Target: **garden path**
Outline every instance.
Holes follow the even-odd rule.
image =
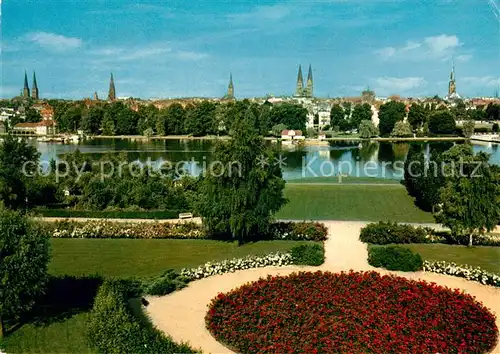
[[[220,354],[233,352],[216,341],[205,327],[204,318],[211,300],[220,292],[227,292],[246,283],[257,280],[268,275],[286,275],[298,271],[327,271],[336,272],[352,270],[375,270],[383,274],[394,274],[416,280],[424,280],[453,288],[459,288],[474,296],[497,315],[497,325],[500,329],[500,289],[455,277],[423,272],[409,273],[384,271],[378,268],[371,267],[367,262],[367,246],[359,241],[360,229],[367,223],[359,222],[351,222],[329,221],[325,223],[329,230],[329,237],[325,244],[325,263],[319,267],[297,266],[259,268],[218,275],[192,282],[187,288],[162,297],[148,297],[149,305],[145,310],[156,327],[167,333],[177,342],[187,342],[194,348],[202,349],[204,353]],[[500,342],[493,352],[500,353]]]

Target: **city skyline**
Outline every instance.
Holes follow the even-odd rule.
[[[369,86],[380,96],[395,94],[414,97],[446,95],[452,58],[456,61],[457,91],[463,96],[493,96],[500,82],[500,67],[498,23],[486,0],[438,0],[433,5],[411,0],[404,4],[394,0],[350,1],[330,0],[311,3],[292,1],[262,5],[203,3],[160,5],[155,2],[135,4],[131,2],[90,2],[83,4],[70,3],[60,6],[60,14],[54,13],[54,4],[44,1],[29,4],[23,1],[2,4],[2,69],[1,96],[6,99],[20,94],[20,74],[27,70],[36,70],[41,97],[78,99],[91,96],[95,91],[101,97],[107,97],[109,72],[115,73],[117,96],[150,97],[222,97],[227,91],[227,73],[234,74],[235,96],[239,98],[264,96],[268,94],[291,96],[295,93],[298,63],[313,63],[314,95],[318,97],[355,96]],[[93,26],[84,27],[85,21]]]

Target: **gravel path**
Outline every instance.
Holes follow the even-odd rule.
[[[248,282],[255,281],[268,275],[286,275],[298,271],[315,271],[319,270],[335,272],[354,270],[376,270],[381,273],[386,274],[392,273],[411,279],[433,282],[453,288],[459,288],[474,296],[491,310],[497,314],[497,325],[500,329],[500,289],[483,285],[460,278],[437,274],[420,272],[414,273],[390,272],[371,267],[367,262],[367,246],[358,240],[360,229],[366,224],[362,222],[343,222],[331,221],[323,223],[329,228],[329,238],[325,243],[326,259],[324,264],[319,267],[303,267],[297,266],[260,268],[229,273],[210,277],[190,283],[187,288],[162,297],[148,297],[149,306],[145,309],[152,321],[157,327],[170,335],[176,342],[187,342],[194,348],[202,349],[204,353],[220,354],[233,352],[217,342],[205,328],[204,318],[210,301],[220,292],[227,292]],[[500,353],[500,343],[499,343],[492,353]]]

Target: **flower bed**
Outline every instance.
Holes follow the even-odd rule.
[[[271,225],[271,238],[278,240],[291,240],[314,241],[325,241],[327,238],[328,230],[324,224],[316,222],[276,222]]]
[[[496,287],[500,287],[500,276],[486,271],[478,267],[473,267],[466,265],[460,265],[443,261],[429,262],[431,261],[424,261],[423,268],[424,271],[432,272],[440,274],[450,275],[460,277],[479,282],[485,285],[491,285]]]
[[[241,270],[271,266],[284,266],[293,264],[293,256],[289,253],[273,253],[263,256],[254,256],[237,259],[226,260],[219,262],[208,262],[203,265],[196,268],[188,269],[181,269],[181,275],[191,280],[201,279],[207,277],[215,275],[238,271]]]
[[[355,272],[334,274],[326,272],[301,272],[287,276],[269,277],[243,286],[226,294],[220,294],[212,301],[205,319],[208,329],[216,339],[239,353],[439,353],[485,353],[492,350],[496,344],[498,332],[493,314],[469,295],[433,284],[414,281],[391,275],[382,276],[375,272]]]
[[[50,230],[52,237],[57,238],[133,238],[156,239],[162,238],[187,239],[205,238],[205,233],[200,225],[193,223],[181,223],[177,224],[169,223],[136,223],[114,222],[103,220],[81,222],[79,221],[70,221],[66,220],[53,223],[46,223],[46,227]]]

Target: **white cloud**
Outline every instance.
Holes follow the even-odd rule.
[[[196,61],[206,57],[208,55],[200,52],[192,51],[178,50],[160,43],[142,47],[105,47],[91,51],[92,54],[97,57],[96,60],[104,62],[113,61],[131,61],[149,58],[160,57],[164,57],[168,56],[182,60]]]
[[[418,41],[408,41],[404,46],[396,47],[391,46],[382,48],[375,52],[384,60],[424,60],[428,59],[441,60],[448,60],[455,55],[457,51],[463,44],[460,42],[458,36],[442,34],[441,35],[428,37]],[[472,55],[468,54],[462,54],[457,57],[461,61],[467,61],[471,59]]]
[[[379,88],[386,92],[403,92],[422,87],[427,85],[427,81],[421,77],[406,77],[402,78],[392,77],[380,77],[375,80]]]
[[[194,61],[202,59],[208,56],[206,55],[208,54],[191,51],[178,51],[176,54],[176,55],[179,59],[186,60],[194,60]]]
[[[254,7],[251,11],[245,13],[229,14],[227,17],[230,22],[234,24],[255,24],[255,22],[263,21],[276,21],[286,17],[291,13],[291,7],[283,4],[277,4],[275,5],[263,5]]]
[[[500,86],[500,77],[488,76],[484,76],[480,77],[464,77],[460,79],[460,83],[461,83],[472,86],[483,87],[498,87],[499,84]]]
[[[62,52],[60,51],[64,51],[78,48],[82,45],[82,41],[80,38],[72,37],[68,37],[59,34],[46,32],[34,32],[26,35],[26,40],[36,43],[40,46],[47,49]]]

